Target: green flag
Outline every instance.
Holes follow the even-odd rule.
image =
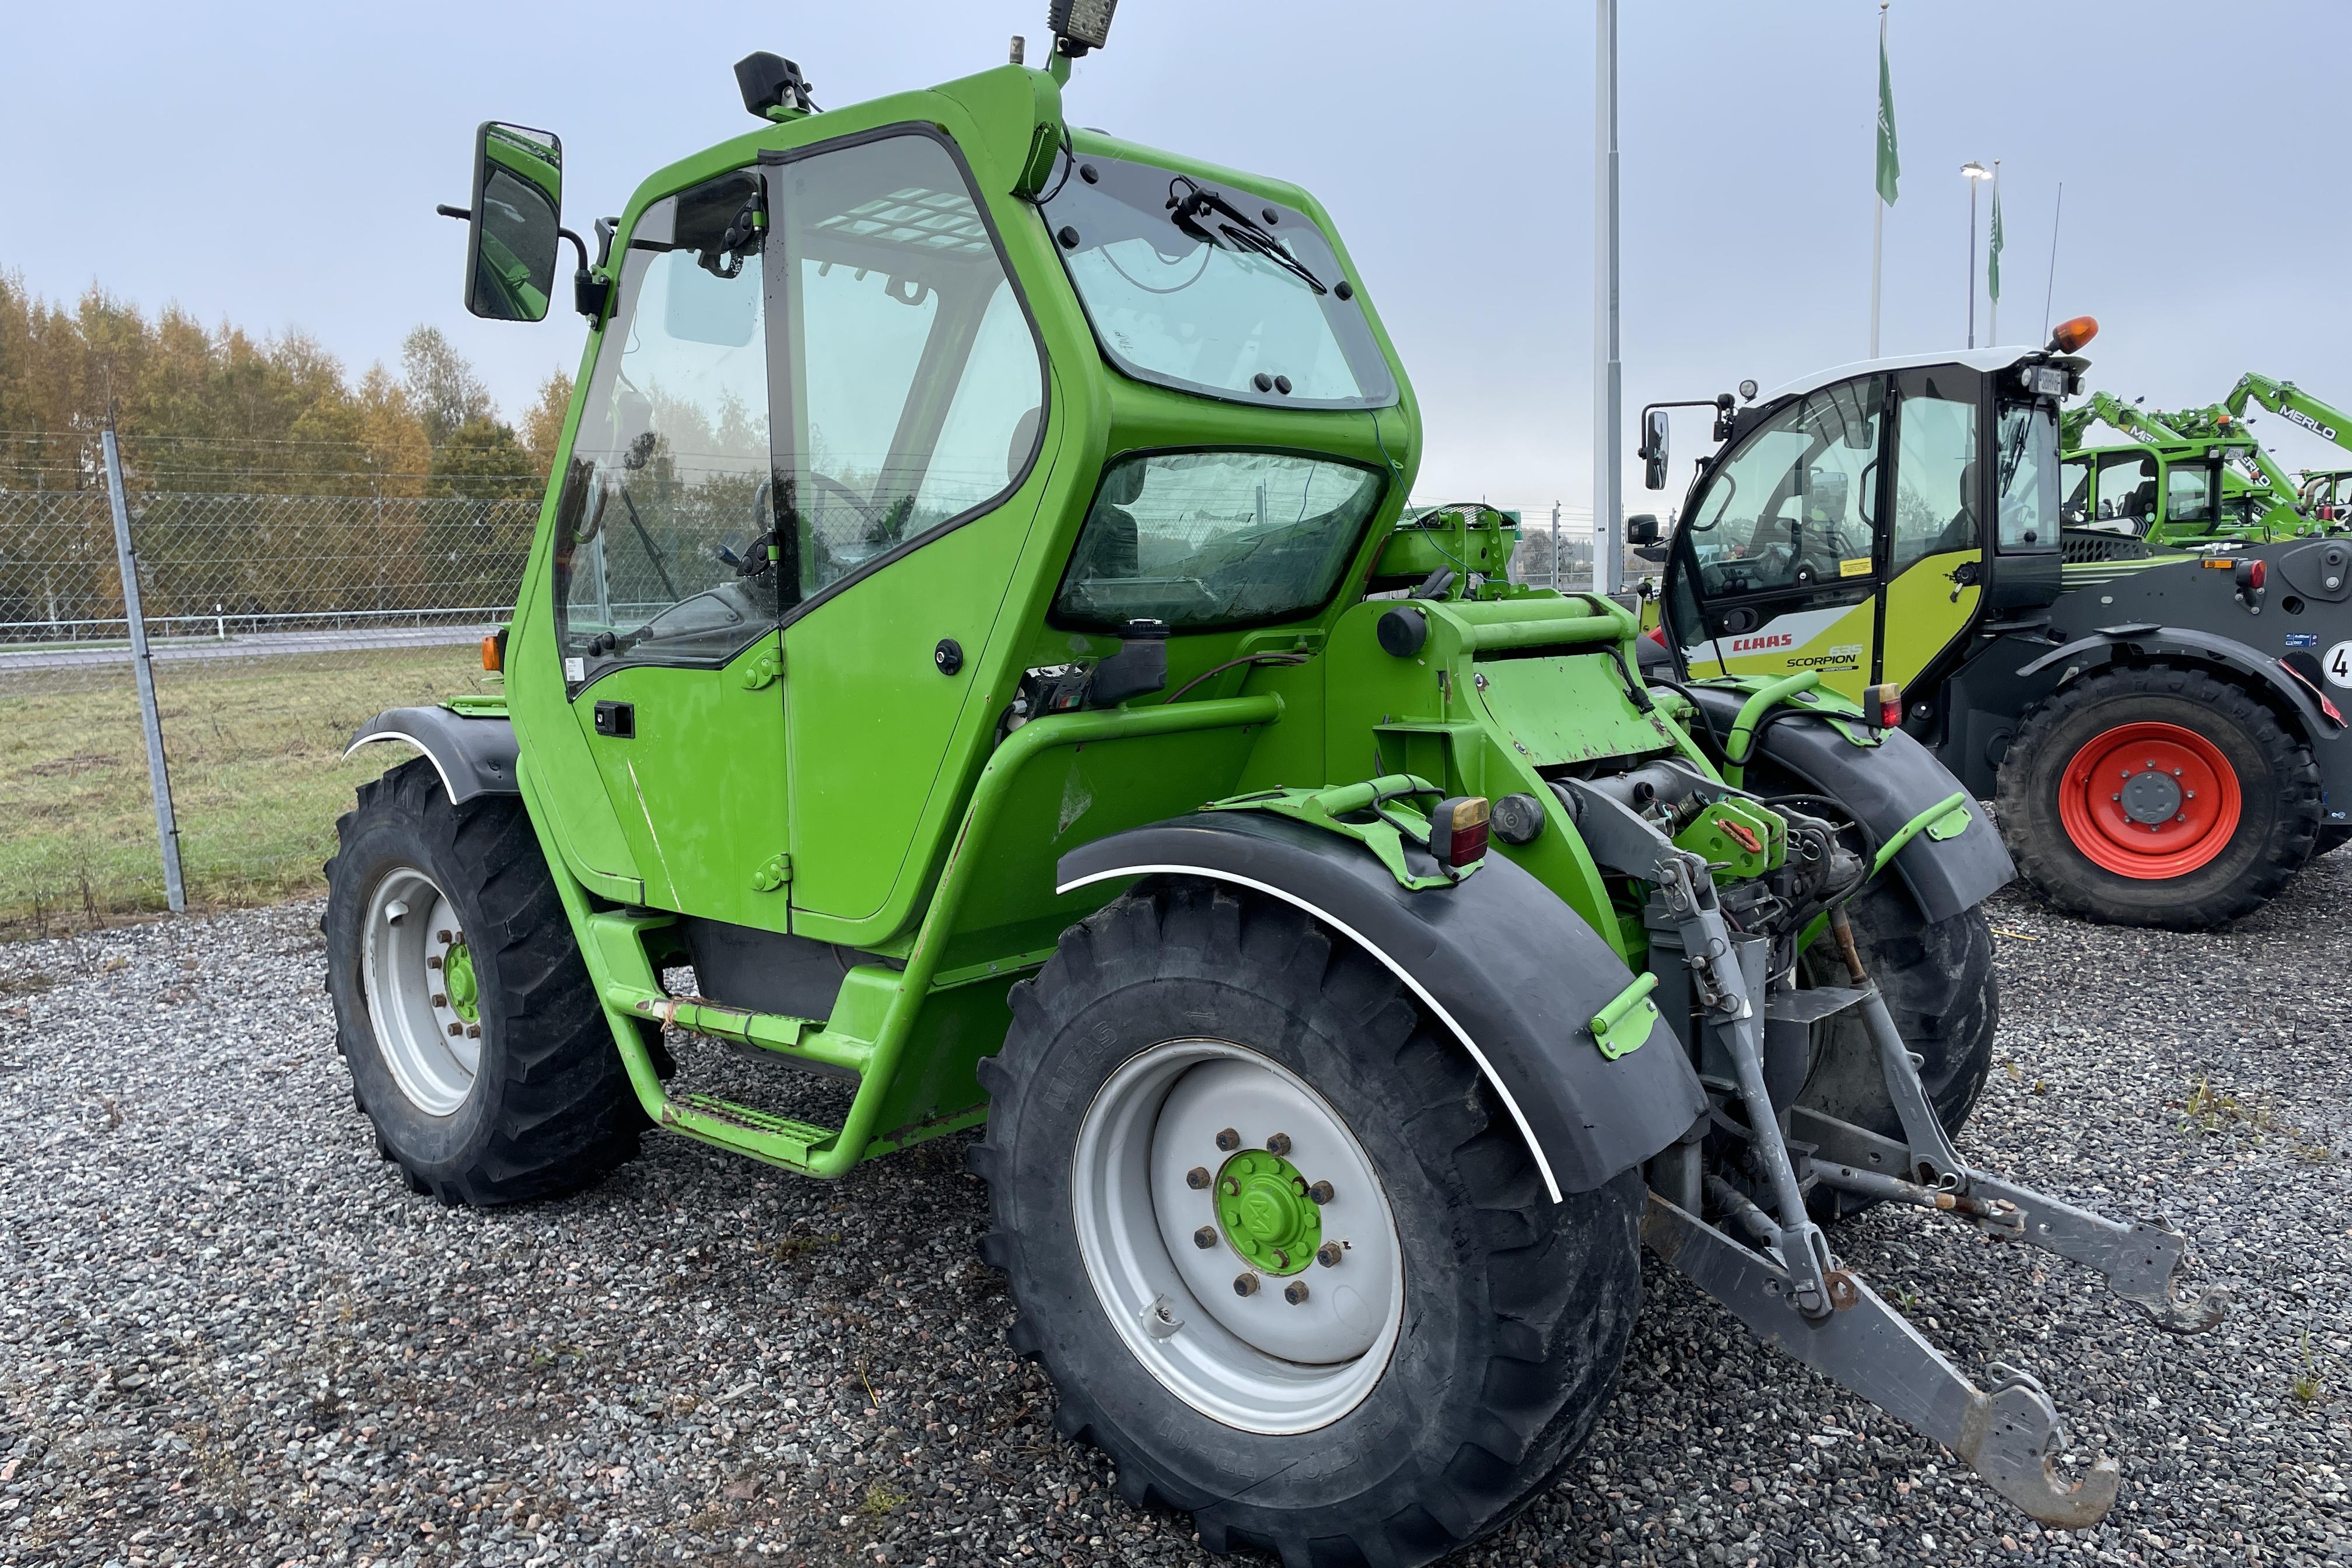
[[[1992,197],[1988,269],[1988,287],[1990,299],[1997,303],[2000,296],[2000,257],[2003,244],[2003,232],[1999,188],[1996,179]]]
[[[1890,205],[1895,202],[1900,172],[1891,80],[1882,27],[1878,115],[1876,136],[1876,188],[1883,202]]]

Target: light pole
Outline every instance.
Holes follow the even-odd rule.
[[[1968,347],[1973,350],[1976,289],[1974,265],[1977,229],[1978,188],[1980,184],[1993,177],[1990,170],[1972,160],[1963,164],[1960,171],[1969,182],[1970,199],[1970,216],[1968,255]]]

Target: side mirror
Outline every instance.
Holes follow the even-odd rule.
[[[1670,423],[1667,412],[1661,408],[1650,408],[1643,413],[1643,440],[1638,455],[1645,460],[1645,487],[1653,490],[1663,489],[1666,485],[1669,465]]]
[[[1627,518],[1625,525],[1627,545],[1637,547],[1649,546],[1656,543],[1660,536],[1659,520],[1653,514],[1635,514]]]
[[[478,132],[473,192],[468,221],[468,276],[466,301],[470,313],[490,320],[537,321],[545,319],[551,300],[560,242],[562,183],[561,144],[553,134],[501,122],[483,122]]]

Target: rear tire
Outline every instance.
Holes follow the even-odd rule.
[[[2249,912],[2271,899],[2312,857],[2320,825],[2320,775],[2308,748],[2243,688],[2202,669],[2158,665],[2108,669],[2063,688],[2022,724],[2001,763],[1998,801],[2000,826],[2021,871],[2052,904],[2070,913],[2110,923],[2185,930],[2210,928]]]
[[[354,1100],[373,1124],[378,1152],[398,1164],[410,1188],[452,1205],[495,1206],[585,1187],[635,1153],[643,1118],[531,826],[519,799],[487,795],[453,806],[433,768],[420,757],[360,787],[355,809],[340,819],[324,921],[338,1047],[352,1075]]]
[[[1589,1435],[1610,1397],[1641,1297],[1637,1228],[1643,1192],[1637,1171],[1553,1205],[1518,1131],[1455,1043],[1435,1031],[1388,970],[1286,905],[1174,882],[1125,897],[1068,931],[1037,980],[1013,988],[1014,1022],[1001,1055],[980,1064],[992,1104],[971,1163],[990,1183],[992,1226],[982,1255],[1010,1276],[1013,1347],[1044,1363],[1060,1390],[1058,1429],[1112,1456],[1124,1498],[1191,1511],[1208,1550],[1257,1547],[1294,1565],[1423,1564],[1497,1527],[1528,1503]],[[1230,1164],[1264,1146],[1272,1130],[1295,1134],[1300,1181],[1350,1168],[1370,1172],[1396,1262],[1383,1271],[1363,1208],[1342,1219],[1343,1190],[1319,1211],[1351,1234],[1342,1262],[1289,1272],[1311,1295],[1284,1306],[1285,1271],[1252,1263],[1213,1205]],[[1254,1335],[1281,1332],[1348,1284],[1385,1272],[1392,1289],[1364,1289],[1349,1354],[1310,1364],[1262,1350]],[[1100,1245],[1120,1182],[1097,1173],[1104,1147],[1119,1150],[1155,1205],[1108,1255]],[[1180,1167],[1197,1157],[1213,1186],[1194,1200]],[[1241,1153],[1197,1133],[1231,1118]],[[1263,1283],[1240,1298],[1217,1293],[1253,1273]],[[1240,1407],[1254,1377],[1271,1391],[1259,1406]],[[1204,1299],[1183,1281],[1216,1273]]]
[[[1946,1132],[1957,1139],[1979,1098],[1992,1062],[2000,1009],[1991,932],[1980,906],[1930,924],[1898,875],[1880,877],[1846,906],[1864,968],[1884,994],[1898,1033],[1921,1061],[1917,1072]],[[1904,1131],[1885,1088],[1875,1050],[1859,1019],[1839,1014],[1816,1028],[1812,1067],[1797,1103],[1892,1139],[1903,1140]],[[1849,984],[1831,938],[1824,937],[1804,954],[1805,976],[1814,984]],[[1825,1222],[1860,1213],[1876,1201],[1818,1185],[1808,1200],[1816,1217]]]

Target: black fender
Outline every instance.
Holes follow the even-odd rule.
[[[1931,806],[1966,789],[1958,779],[1927,748],[1901,730],[1884,731],[1877,746],[1857,746],[1830,723],[1801,713],[1776,721],[1761,731],[1759,754],[1796,775],[1811,790],[1844,805],[1882,843]],[[1973,908],[2016,876],[2014,866],[1985,809],[1978,805],[1965,831],[1939,841],[1919,833],[1892,861],[1930,924]],[[1696,683],[1689,689],[1719,735],[1727,734],[1747,693]]]
[[[1706,1112],[1707,1100],[1673,1029],[1655,1026],[1643,1046],[1612,1060],[1601,1055],[1589,1021],[1636,979],[1620,958],[1565,902],[1526,870],[1496,855],[1454,887],[1408,892],[1366,849],[1325,830],[1257,812],[1200,813],[1110,836],[1071,851],[1058,862],[1060,891],[1115,879],[1160,875],[1189,876],[1250,889],[1292,904],[1359,946],[1401,979],[1469,1054],[1527,1138],[1552,1200],[1594,1189],[1677,1141]]]
[[[518,795],[516,765],[518,746],[510,721],[502,715],[467,716],[443,706],[398,708],[381,712],[358,730],[343,754],[347,757],[367,744],[394,742],[420,751],[436,770],[453,804],[460,804],[483,795]]]
[[[2137,658],[2184,657],[2200,662],[2221,665],[2252,680],[2281,708],[2296,715],[2308,740],[2315,743],[2341,734],[2344,725],[2327,717],[2315,691],[2286,670],[2283,664],[2237,639],[2187,628],[2145,624],[2102,627],[2038,658],[2018,669],[2019,678],[2028,679],[2079,660],[2087,669],[2105,666],[2120,654]],[[2055,684],[2062,687],[2071,676],[2063,676]]]

